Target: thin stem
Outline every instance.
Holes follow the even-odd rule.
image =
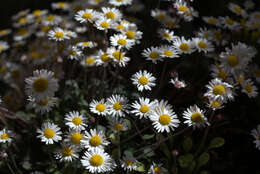
[[[9,164],[10,163],[6,160],[5,159],[6,165],[7,163],[8,168],[12,174],[16,174],[15,173]]]
[[[120,141],[120,135],[118,131],[117,135],[118,143],[118,159],[120,159],[121,155]]]

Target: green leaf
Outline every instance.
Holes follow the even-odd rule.
[[[145,134],[143,137],[144,140],[152,139],[154,136],[154,134],[150,134],[149,136],[149,134]]]
[[[193,158],[194,158],[192,154],[185,154],[187,155],[183,155],[178,158],[179,165],[183,168],[185,168],[189,166],[193,160]]]
[[[211,141],[209,147],[209,149],[218,148],[224,145],[225,141],[222,137],[217,137],[212,140]]]
[[[187,139],[186,137],[183,143],[183,148],[185,152],[189,152],[191,149],[193,145],[193,141],[192,141],[191,137],[187,137]]]
[[[143,163],[138,163],[137,168],[134,170],[140,172],[145,172],[145,167]]]
[[[210,157],[211,156],[207,153],[205,152],[201,154],[198,160],[198,164],[200,167],[204,165],[209,161]]]
[[[149,148],[149,147],[145,149],[144,148],[144,152],[146,155],[144,156],[149,157],[156,155],[155,154],[153,150],[151,149],[153,148]]]

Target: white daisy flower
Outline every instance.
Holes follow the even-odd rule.
[[[37,133],[41,135],[36,136],[38,137],[36,138],[41,138],[41,141],[46,143],[47,144],[54,144],[52,143],[57,142],[61,140],[63,138],[60,135],[63,133],[61,132],[59,127],[53,123],[47,122],[42,125],[41,129],[37,129]]]
[[[221,65],[212,65],[210,69],[212,73],[211,74],[212,77],[214,78],[218,78],[222,80],[223,80],[227,79],[230,75],[230,74],[226,67],[224,67]]]
[[[113,171],[116,166],[116,165],[113,159],[106,153],[105,153],[103,149],[95,149],[93,150],[92,150],[85,152],[83,157],[82,158],[81,162],[83,166],[86,169],[91,173],[101,173]]]
[[[260,150],[260,125],[258,125],[257,128],[252,130],[251,133],[251,135],[256,139],[253,141],[255,144],[256,148]]]
[[[171,58],[175,58],[179,57],[178,52],[179,51],[175,50],[177,49],[169,45],[162,45],[160,48],[161,56],[164,57]]]
[[[179,23],[180,19],[178,18],[173,17],[169,16],[166,16],[165,20],[162,21],[162,23],[165,27],[170,29],[179,28],[180,27]]]
[[[101,99],[100,101],[94,100],[93,99],[89,106],[90,107],[90,111],[93,113],[97,114],[98,115],[104,116],[108,114],[108,105],[106,101],[104,100],[106,99]]]
[[[228,5],[228,9],[234,13],[240,16],[245,17],[247,16],[246,11],[242,9],[239,5],[233,3],[229,3]]]
[[[167,172],[167,170],[161,166],[163,165],[161,164],[157,164],[153,163],[150,167],[148,171],[148,174],[166,174]]]
[[[105,30],[106,31],[111,28],[112,28],[113,24],[113,21],[110,19],[104,18],[106,17],[103,17],[99,18],[97,21],[96,19],[95,25],[97,29],[101,30]]]
[[[116,6],[120,6],[131,5],[133,0],[109,0],[109,4]]]
[[[242,92],[246,93],[248,96],[248,97],[253,98],[257,96],[258,94],[257,88],[254,84],[252,80],[248,79],[246,81],[245,79],[242,83]]]
[[[128,29],[123,31],[122,33],[128,38],[126,39],[133,40],[133,42],[139,44],[141,39],[142,39],[142,36],[143,32],[139,31],[129,28]]]
[[[92,41],[87,41],[83,42],[80,42],[76,45],[79,47],[83,49],[86,48],[93,48],[97,46],[97,43]]]
[[[0,32],[0,37],[3,37],[8,35],[13,31],[10,29],[1,29]]]
[[[113,132],[117,133],[121,131],[127,131],[129,129],[127,123],[126,124],[125,119],[123,119],[115,117],[114,119],[113,117],[113,119],[109,121],[110,127]]]
[[[144,50],[143,49],[142,56],[146,57],[146,60],[150,60],[154,63],[157,64],[157,61],[163,61],[162,57],[161,56],[161,52],[159,48],[157,47],[150,47],[152,48],[148,48]]]
[[[97,54],[95,61],[96,59],[96,65],[98,66],[102,65],[105,66],[109,65],[107,64],[112,61],[112,58],[110,58],[108,53],[103,51],[103,50],[100,49],[98,52],[98,56]]]
[[[115,8],[110,8],[102,7],[101,9],[104,15],[107,19],[112,19],[110,20],[118,21],[122,18],[122,14],[121,14],[120,10],[119,10]]]
[[[78,150],[75,146],[68,144],[70,143],[65,143],[63,142],[60,148],[58,148],[55,152],[55,158],[61,162],[71,162],[79,157],[78,152],[77,154]]]
[[[174,131],[175,128],[177,128],[180,122],[178,119],[176,114],[171,110],[164,109],[162,108],[158,108],[153,111],[150,117],[150,120],[154,123],[152,123],[154,127],[159,133],[164,131],[169,132],[172,130]]]
[[[220,79],[216,78],[212,80],[211,80],[207,86],[206,84],[207,90],[207,92],[203,95],[210,98],[213,98],[214,100],[219,99],[222,101],[233,100],[234,98],[232,90],[233,86],[225,82],[222,82]]]
[[[75,60],[73,59],[78,60],[79,60],[83,54],[83,52],[76,46],[70,46],[68,49],[68,54],[69,52],[68,58],[72,60]]]
[[[207,107],[212,108],[210,109],[215,110],[220,109],[224,107],[224,102],[222,100],[218,99],[208,98],[208,100]]]
[[[98,16],[97,17],[97,12],[95,10],[91,9],[84,9],[86,10],[82,10],[78,11],[76,15],[75,14],[75,19],[81,23],[91,22],[91,23],[95,21],[96,20]]]
[[[150,116],[153,106],[155,103],[151,101],[149,100],[151,99],[141,97],[140,99],[139,97],[139,100],[134,102],[131,106],[134,110],[131,111],[131,113],[136,114],[134,115],[140,118],[138,119],[146,118]]]
[[[62,18],[60,16],[54,15],[48,15],[47,17],[46,15],[42,21],[42,24],[46,26],[53,26],[58,24],[62,22]]]
[[[189,8],[190,7],[188,7],[186,2],[182,0],[177,0],[174,4],[174,6],[177,10],[177,14],[181,14],[181,15],[188,12]]]
[[[64,30],[66,34],[69,38],[77,38],[78,36],[76,32],[69,30]]]
[[[0,143],[8,143],[12,142],[12,139],[13,135],[12,131],[4,129],[0,131]]]
[[[109,114],[110,114],[115,117],[124,117],[126,112],[127,114],[128,112],[128,107],[127,103],[128,101],[126,97],[119,95],[113,95],[107,99],[107,104],[109,107]]]
[[[69,3],[65,2],[59,2],[55,3],[52,3],[51,5],[54,10],[58,9],[65,10],[69,10],[70,6]]]
[[[26,93],[28,96],[32,96],[36,101],[45,100],[46,100],[47,95],[49,97],[53,97],[58,88],[58,82],[56,78],[54,78],[54,74],[53,72],[42,69],[43,70],[37,70],[33,72],[33,76],[25,79],[26,84],[25,89],[26,87]]]
[[[91,56],[88,56],[82,59],[80,63],[82,66],[87,67],[91,67],[95,66],[96,62],[96,57],[93,55],[89,55]]]
[[[164,40],[168,41],[169,43],[173,41],[176,37],[175,35],[174,37],[174,32],[167,29],[160,29],[158,32],[161,38]]]
[[[118,22],[113,23],[112,28],[117,31],[120,32],[121,32],[128,28],[129,24],[129,23],[124,22],[120,21],[116,21]]]
[[[212,39],[212,35],[213,35],[212,31],[207,29],[208,28],[200,28],[198,32],[196,34],[198,37],[208,39],[206,40],[211,40]]]
[[[175,47],[180,54],[184,53],[185,54],[190,54],[194,52],[195,50],[194,44],[191,40],[187,40],[183,37],[179,38],[176,38],[173,42],[173,47]]]
[[[163,22],[166,18],[167,16],[167,12],[163,10],[156,9],[151,11],[151,16],[158,20],[159,22]]]
[[[185,112],[184,110],[183,117],[183,118],[187,120],[183,122],[186,124],[188,124],[188,126],[193,126],[194,130],[197,126],[198,128],[202,127],[205,127],[206,125],[210,125],[208,121],[207,122],[207,118],[204,115],[204,111],[200,109],[197,105],[193,105],[195,106],[190,106]]]
[[[102,4],[104,0],[88,0],[87,3],[88,4],[92,6],[97,6],[101,4],[101,2]]]
[[[68,134],[65,140],[65,142],[70,143],[73,145],[75,145],[75,146],[80,148],[83,147],[84,143],[85,142],[83,142],[86,138],[85,134],[79,130],[71,129],[70,129]]]
[[[140,91],[147,90],[151,90],[151,87],[153,87],[157,84],[155,82],[156,78],[150,73],[145,70],[143,71],[139,70],[141,71],[135,73],[132,77],[131,79],[134,85],[137,85],[138,90]]]
[[[48,34],[49,39],[57,41],[62,41],[66,39],[70,39],[67,35],[65,31],[62,29],[58,27],[54,28],[54,29],[49,31]]]
[[[220,17],[220,20],[224,28],[226,28],[232,30],[236,29],[236,30],[240,28],[240,27],[239,23],[230,18],[231,17],[225,16],[227,17]]]
[[[109,144],[111,143],[106,140],[105,133],[103,131],[94,129],[91,129],[90,132],[86,132],[86,140],[83,140],[84,146],[89,150],[102,149]]]
[[[125,56],[126,53],[120,50],[121,49],[116,49],[115,47],[111,47],[107,49],[107,52],[110,58],[112,58],[113,62],[114,62],[120,66],[121,67],[125,67],[130,60],[130,58]]]
[[[52,106],[53,108],[56,104],[57,105],[58,98],[54,97],[50,97],[46,96],[45,99],[44,99],[37,101],[31,96],[29,96],[28,101],[30,101],[28,105],[29,108],[34,108],[36,113],[37,112],[38,112],[42,114],[47,112],[47,113],[52,110]]]
[[[214,50],[214,48],[213,44],[206,39],[204,38],[193,38],[193,42],[198,51],[198,52],[202,52],[206,53],[215,51]]]
[[[219,22],[218,18],[211,16],[203,16],[202,18],[204,22],[205,22],[212,25],[219,26],[220,26],[220,22]]]
[[[8,43],[4,41],[0,41],[0,53],[1,53],[9,48],[9,47]]]
[[[158,112],[156,110],[160,109],[163,110],[165,109],[172,112],[172,110],[173,110],[171,105],[167,103],[169,102],[166,100],[156,100],[158,99],[154,100],[154,104],[152,109],[154,110],[152,111]]]
[[[84,115],[82,115],[77,111],[72,111],[70,112],[65,114],[65,125],[69,126],[72,130],[73,129],[81,131],[79,130],[85,130],[85,127],[87,127],[87,124],[84,123],[86,119]]]
[[[110,41],[112,46],[116,46],[120,49],[123,48],[129,49],[128,50],[134,45],[134,41],[129,39],[127,39],[127,36],[122,34],[116,34],[110,37]]]
[[[126,171],[131,171],[136,169],[137,167],[138,161],[133,157],[129,157],[125,156],[121,159],[123,160],[120,160],[121,164],[121,167]]]

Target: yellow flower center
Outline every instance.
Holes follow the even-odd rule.
[[[101,60],[104,62],[108,62],[110,59],[107,53],[103,53],[105,54],[101,55]]]
[[[134,163],[130,160],[126,160],[125,163],[127,166],[132,166],[133,164]]]
[[[212,17],[210,18],[209,18],[208,22],[211,24],[215,24],[216,23],[216,19]]]
[[[70,50],[70,55],[75,56],[77,55],[77,52],[73,50]]]
[[[218,77],[224,79],[227,77],[227,73],[223,71],[219,71],[218,73]]]
[[[96,106],[96,110],[100,111],[98,112],[103,112],[106,108],[107,107],[103,104],[97,104]]]
[[[74,117],[72,120],[73,124],[77,126],[81,124],[82,122],[81,118],[79,117]]]
[[[192,122],[193,122],[197,123],[202,121],[203,117],[203,115],[201,113],[197,112],[196,112],[192,114],[191,117]]]
[[[182,12],[186,12],[188,9],[186,6],[182,5],[181,4],[178,8],[178,10]]]
[[[48,21],[54,21],[55,19],[55,17],[53,16],[49,16],[45,19]]]
[[[165,24],[169,27],[171,28],[174,27],[175,23],[175,21],[166,21],[166,23]]]
[[[139,110],[143,113],[147,113],[148,112],[150,108],[146,105],[142,105]]]
[[[82,16],[82,18],[92,20],[92,14],[90,13],[84,13]]]
[[[161,13],[158,13],[156,17],[157,18],[160,20],[164,20],[166,18],[165,14]]]
[[[46,106],[49,102],[49,97],[47,95],[46,98],[44,100],[40,100],[37,104],[39,104],[41,106]]]
[[[62,32],[56,32],[55,35],[56,38],[63,38],[64,37],[64,33]]]
[[[222,38],[222,34],[219,32],[215,32],[214,35],[217,40],[221,40]]]
[[[54,137],[55,133],[53,129],[48,128],[44,130],[44,136],[49,139]]]
[[[222,95],[226,93],[226,90],[224,86],[222,85],[215,85],[213,89],[214,96],[215,95]]]
[[[62,155],[65,156],[71,156],[73,153],[73,149],[72,149],[67,146],[63,148],[62,151]]]
[[[27,34],[28,34],[28,30],[24,28],[18,30],[18,34],[21,36],[23,36]]]
[[[100,155],[96,154],[92,156],[89,161],[92,166],[97,166],[95,167],[100,166],[103,164],[103,157]]]
[[[7,34],[7,30],[0,30],[0,35],[4,35]]]
[[[219,108],[221,105],[221,103],[217,101],[212,101],[210,105],[211,107],[215,108]]]
[[[124,39],[120,39],[116,42],[120,45],[126,45],[127,43],[128,42]]]
[[[85,46],[89,46],[90,44],[90,42],[83,42],[82,44]]]
[[[115,104],[113,106],[114,109],[117,110],[121,110],[123,106],[122,105],[120,102],[115,102]]]
[[[121,61],[123,59],[124,55],[123,53],[119,51],[114,51],[116,52],[112,52],[114,53],[112,54],[115,59]]]
[[[228,19],[225,20],[227,24],[232,25],[234,24],[234,21],[233,20],[228,18]]]
[[[118,24],[116,28],[117,30],[121,30],[125,28],[124,25]]]
[[[157,59],[159,57],[159,53],[154,51],[150,53],[149,57],[153,59]]]
[[[204,42],[200,41],[199,43],[198,41],[198,45],[199,47],[204,49],[207,48],[207,44]]]
[[[8,134],[4,133],[0,136],[2,137],[0,138],[4,140],[9,138]]]
[[[179,47],[182,51],[188,51],[190,48],[190,46],[186,43],[181,43]]]
[[[227,58],[227,62],[231,67],[235,67],[239,62],[239,60],[237,56],[230,56]]]
[[[23,17],[24,18],[20,18],[18,22],[19,24],[23,24],[27,22],[27,19]]]
[[[109,27],[109,23],[105,21],[101,22],[100,26],[103,28],[108,28]]]
[[[243,13],[242,12],[242,9],[239,7],[234,7],[234,10],[239,14]]]
[[[164,33],[163,36],[168,39],[171,39],[171,35],[167,33]]]
[[[64,2],[58,2],[57,6],[58,4],[58,7],[65,7],[66,3]]]
[[[92,144],[90,145],[95,147],[98,146],[102,143],[102,139],[98,136],[94,136],[90,138],[92,139],[89,140],[89,143]]]
[[[95,60],[94,57],[90,57],[85,59],[85,63],[88,65],[90,65],[94,64]]]
[[[159,123],[163,125],[169,125],[171,121],[171,117],[170,116],[166,114],[161,114],[163,115],[160,115],[159,119]]]
[[[82,135],[78,132],[77,132],[73,133],[73,135],[71,137],[72,142],[75,144],[80,144],[81,138],[82,140]]]
[[[172,56],[173,56],[173,52],[170,50],[165,50],[164,53],[164,55],[169,57]]]
[[[159,167],[154,167],[153,169],[154,173],[159,174],[161,172],[161,168]]]
[[[115,129],[113,130],[119,131],[123,128],[122,124],[118,123],[116,124],[115,124],[113,128]]]
[[[135,32],[131,30],[130,30],[125,33],[128,39],[134,39],[135,37]]]
[[[46,90],[47,90],[49,83],[47,79],[43,77],[39,77],[41,78],[36,79],[33,84],[33,87],[36,92],[40,92],[40,93],[45,91]]]
[[[244,89],[245,87],[245,89],[248,93],[252,93],[252,86],[250,84],[246,84],[248,85],[245,85]]]
[[[143,76],[139,78],[138,81],[141,85],[147,85],[149,82],[148,78],[144,76]]]
[[[109,19],[115,19],[116,15],[111,11],[109,12],[108,12],[104,15]]]
[[[34,17],[35,16],[39,16],[41,14],[41,10],[36,10],[34,11],[33,12]]]

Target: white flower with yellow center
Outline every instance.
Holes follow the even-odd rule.
[[[86,132],[86,140],[83,141],[84,145],[84,147],[88,149],[88,150],[101,149],[105,149],[103,148],[109,144],[111,143],[107,141],[105,135],[103,131],[94,129],[91,129],[90,132]]]
[[[206,40],[211,40],[213,36],[212,37],[213,33],[212,31],[207,29],[208,28],[200,28],[198,32],[196,34],[198,37],[208,39]]]
[[[167,172],[167,170],[161,166],[163,165],[161,164],[157,164],[153,163],[149,169],[148,172],[148,174],[166,174]]]
[[[219,99],[208,98],[207,107],[212,108],[210,109],[215,110],[220,109],[224,107],[224,101],[223,101]]]
[[[81,61],[81,65],[85,67],[91,67],[95,66],[96,62],[96,56],[92,55],[91,55],[89,56],[88,56],[82,59]]]
[[[86,118],[77,111],[71,111],[73,112],[66,113],[65,116],[65,123],[66,121],[65,125],[69,126],[72,130],[73,129],[81,131],[79,130],[85,130],[85,127],[87,127],[87,124],[83,123],[86,121]]]
[[[118,21],[122,18],[122,14],[121,13],[118,9],[114,8],[110,8],[102,7],[101,9],[103,13],[104,17],[107,17],[105,18],[110,19],[114,21]]]
[[[59,127],[53,123],[47,122],[45,123],[41,126],[41,129],[37,129],[37,133],[41,135],[36,136],[38,137],[36,138],[40,138],[42,142],[45,142],[47,144],[54,144],[52,143],[57,142],[61,140],[63,138],[60,135],[63,133],[61,132]]]
[[[54,15],[47,15],[49,16],[45,16],[43,20],[41,21],[43,25],[48,26],[53,26],[58,24],[62,22],[62,18],[60,16]]]
[[[127,29],[129,25],[129,23],[127,23],[120,21],[116,21],[118,22],[113,23],[112,28],[117,31],[120,32],[121,32]]]
[[[120,159],[121,167],[126,171],[131,171],[136,169],[139,162],[133,157],[124,156],[122,159],[121,161]]]
[[[54,9],[55,11],[55,9],[68,10],[69,10],[70,6],[69,3],[65,2],[59,2],[55,3],[52,3],[51,5],[53,10]]]
[[[108,105],[106,101],[104,100],[106,99],[100,99],[102,100],[97,101],[99,100],[91,100],[93,101],[89,104],[90,110],[91,112],[96,114],[99,115],[104,116],[108,114]]]
[[[53,108],[56,104],[57,105],[58,98],[54,97],[50,97],[46,96],[45,99],[44,99],[37,101],[33,97],[29,96],[28,101],[30,101],[28,105],[29,108],[34,108],[35,110],[35,112],[39,112],[39,113],[43,114],[47,112],[47,114],[50,110],[51,112],[52,106]]]
[[[230,74],[226,67],[225,67],[221,65],[212,65],[210,69],[212,73],[211,74],[212,77],[214,78],[218,78],[222,80],[224,80],[228,78],[229,76],[230,78]]]
[[[127,37],[127,39],[128,39],[133,41],[134,43],[139,44],[141,39],[142,39],[143,32],[139,31],[136,30],[138,29],[132,29],[130,28],[126,30],[121,33]]]
[[[233,3],[229,3],[228,5],[228,9],[239,16],[246,17],[247,17],[247,14],[245,10],[243,9],[238,5]]]
[[[175,47],[180,54],[184,53],[185,54],[190,54],[194,52],[195,51],[195,47],[193,42],[191,40],[187,40],[183,37],[179,38],[176,38],[173,42],[173,47]]]
[[[3,29],[1,30],[0,31],[0,37],[3,37],[11,33],[13,31],[10,29]]]
[[[205,22],[211,25],[220,26],[220,23],[218,18],[211,16],[203,16],[202,18],[204,22]]]
[[[95,26],[97,29],[106,31],[111,28],[112,28],[113,24],[114,25],[112,20],[110,19],[108,19],[104,17],[100,17],[97,21],[96,19]]]
[[[97,18],[97,12],[95,10],[91,9],[84,9],[86,10],[82,10],[78,11],[76,15],[75,14],[75,19],[81,23],[91,22],[91,23],[95,21]]]
[[[120,6],[131,5],[133,0],[109,0],[109,4],[116,6]]]
[[[28,96],[32,96],[36,101],[45,100],[47,96],[49,97],[53,97],[58,88],[58,82],[56,78],[54,78],[54,74],[53,72],[42,69],[43,70],[37,70],[33,72],[33,76],[25,79],[26,84],[25,89],[26,87],[26,93]]]
[[[126,97],[119,95],[113,95],[107,99],[107,103],[109,111],[109,115],[110,114],[115,117],[124,117],[126,112],[127,114],[128,112],[128,107],[127,103],[128,101]]]
[[[157,64],[157,61],[163,61],[163,60],[161,56],[161,50],[157,47],[150,47],[152,48],[148,48],[144,50],[143,49],[142,56],[143,56],[147,59],[145,60],[150,60],[154,63]]]
[[[93,6],[97,6],[101,4],[104,0],[88,0],[87,3],[89,5]]]
[[[170,29],[179,28],[180,27],[179,23],[180,19],[178,18],[173,17],[169,16],[166,16],[165,20],[162,21],[162,23],[165,27]]]
[[[251,135],[256,139],[253,141],[255,144],[256,148],[260,150],[260,125],[258,125],[256,129],[251,130]]]
[[[100,49],[98,52],[97,56],[96,57],[96,65],[98,66],[102,65],[103,66],[107,66],[109,63],[110,62],[112,61],[112,58],[110,58],[108,53]]]
[[[149,117],[149,116],[151,113],[153,106],[155,103],[151,101],[149,100],[151,99],[141,97],[140,99],[139,97],[139,101],[136,101],[130,106],[135,109],[130,112],[136,115],[135,116],[139,117],[139,119],[145,118]]]
[[[177,9],[177,13],[182,15],[183,14],[187,13],[189,9],[189,7],[188,7],[186,2],[182,0],[178,0],[174,3],[174,7]]]
[[[166,18],[167,16],[167,12],[163,10],[156,9],[151,11],[151,16],[158,20],[159,22],[163,22]]]
[[[210,125],[208,121],[207,122],[207,118],[204,115],[204,111],[200,109],[197,105],[193,105],[195,106],[190,106],[185,112],[184,110],[183,117],[185,119],[187,119],[183,122],[186,124],[188,124],[188,126],[193,126],[194,130],[197,126],[197,128],[205,127],[206,125]]]
[[[173,110],[171,105],[169,104],[167,100],[157,100],[157,99],[152,102],[154,102],[153,106],[152,110],[153,108],[153,111],[157,112],[157,110],[161,109],[163,111],[165,109],[169,111],[172,111]]]
[[[65,30],[66,35],[71,38],[77,38],[78,36],[76,32],[69,30]]]
[[[222,82],[220,79],[216,78],[212,80],[211,80],[207,86],[206,84],[207,89],[207,92],[203,95],[206,97],[214,99],[214,100],[219,99],[224,102],[226,102],[228,100],[233,100],[234,98],[232,90],[233,86],[225,82]]]
[[[206,39],[204,38],[193,38],[193,42],[198,51],[198,52],[202,52],[206,53],[215,51],[214,50],[214,48],[213,44]]]
[[[118,133],[121,131],[127,131],[129,128],[125,119],[118,118],[116,117],[109,121],[110,127],[113,132]]]
[[[70,39],[67,35],[65,31],[62,29],[58,27],[54,28],[54,29],[49,31],[48,34],[49,39],[57,41],[62,41],[66,39]]]
[[[223,28],[226,28],[231,30],[236,29],[236,30],[240,28],[240,27],[239,23],[227,16],[225,17],[220,17],[220,21],[223,26]]]
[[[61,145],[61,147],[56,150],[55,153],[55,158],[61,162],[71,162],[79,157],[78,153],[79,149],[76,147],[68,143],[63,142]]]
[[[169,45],[162,45],[160,48],[161,55],[162,57],[171,58],[175,58],[179,57],[179,54],[177,50],[175,50],[177,49]]]
[[[116,166],[116,164],[113,159],[108,155],[110,154],[105,153],[103,149],[93,149],[95,150],[86,151],[83,156],[81,162],[83,166],[86,169],[91,173],[100,173],[109,172],[113,171]]]
[[[0,143],[10,143],[12,141],[13,133],[9,130],[4,129],[0,131]]]
[[[85,42],[80,42],[76,45],[79,47],[83,49],[86,48],[93,48],[97,46],[97,43],[92,41],[83,41]]]
[[[122,51],[119,49],[114,48],[116,47],[111,47],[107,49],[107,52],[110,58],[112,58],[112,59],[115,64],[120,66],[121,67],[125,67],[130,60],[130,58],[125,56],[126,54],[127,53]]]
[[[79,148],[83,147],[84,143],[83,142],[86,138],[85,134],[79,130],[71,129],[70,129],[68,134],[65,140],[65,142],[69,143]]]
[[[160,36],[162,39],[163,40],[167,40],[165,41],[172,42],[176,37],[175,35],[174,37],[174,32],[167,29],[160,29],[158,32]]]
[[[150,73],[145,70],[143,71],[139,70],[141,71],[135,73],[132,77],[131,79],[133,84],[134,84],[135,86],[136,84],[139,91],[148,90],[152,90],[150,89],[156,85],[155,80],[157,79]]]
[[[134,41],[129,39],[127,39],[127,36],[122,34],[116,34],[110,37],[110,39],[111,45],[114,46],[118,47],[119,49],[124,48],[128,49],[128,50],[134,45]]]
[[[257,97],[258,93],[257,88],[254,84],[252,80],[248,79],[246,81],[245,79],[242,83],[242,92],[246,93],[248,96],[248,97],[252,98]]]
[[[9,47],[8,43],[4,41],[0,41],[0,53],[1,53],[9,48]]]
[[[83,54],[83,52],[76,46],[69,46],[68,51],[68,58],[72,60],[75,60],[73,59],[78,60],[79,60]]]

